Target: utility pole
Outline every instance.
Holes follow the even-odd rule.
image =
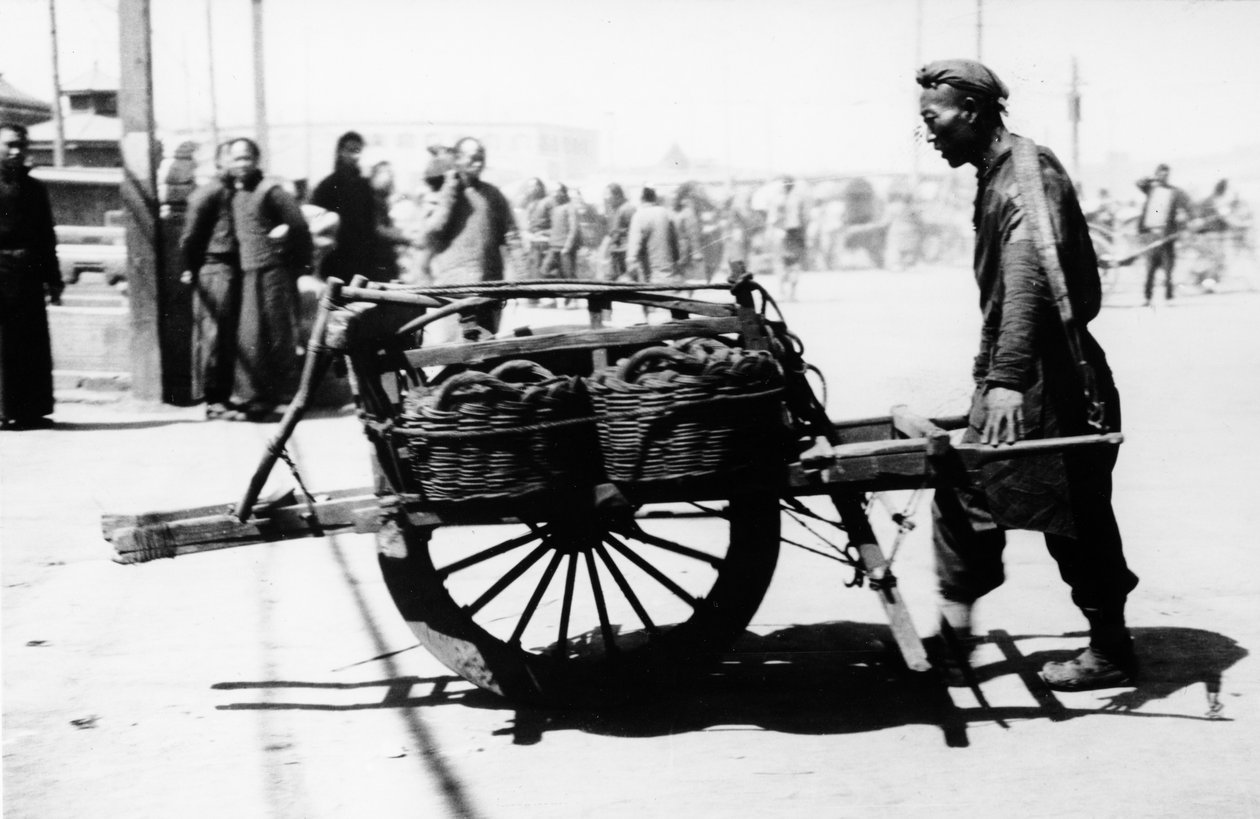
[[[49,0],[50,27],[51,33],[52,73],[54,92],[54,97],[52,107],[54,122],[53,161],[55,167],[62,167],[65,163],[65,142],[64,123],[62,115],[62,93],[59,75],[59,56],[55,0]]]
[[[263,36],[263,0],[252,0],[252,19],[255,95],[255,139],[261,151],[263,163],[271,160],[269,146],[267,112],[266,105]]]
[[[983,62],[982,49],[983,11],[983,0],[976,0],[976,58],[978,62]]]
[[[1072,176],[1080,184],[1079,125],[1081,117],[1081,95],[1079,89],[1078,63],[1074,55],[1071,64],[1071,89],[1069,93],[1069,117],[1071,124],[1072,162]]]
[[[211,140],[216,151],[220,142],[217,111],[217,99],[213,31],[212,8],[211,0],[205,0],[206,28],[206,34],[208,65]]]

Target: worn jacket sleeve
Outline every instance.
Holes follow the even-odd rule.
[[[642,257],[643,245],[646,237],[642,228],[642,220],[637,211],[629,221],[628,231],[627,252],[628,263],[637,264]]]
[[[989,339],[989,365],[985,380],[986,387],[1000,386],[1022,392],[1027,390],[1036,377],[1036,363],[1039,325],[1042,317],[1051,306],[1047,283],[1039,260],[1031,219],[1020,197],[1012,197],[1006,205],[1008,213],[1003,226],[1001,264],[1001,315],[995,336]]]
[[[422,229],[425,243],[431,247],[436,247],[449,225],[461,191],[462,184],[456,176],[452,175],[446,179],[443,185],[433,198],[424,218]]]
[[[57,240],[51,206],[47,190],[42,184],[35,184],[30,187],[35,218],[33,222],[35,233],[33,245],[38,258],[39,270],[45,284],[55,293],[59,293],[63,286],[61,279],[57,251]]]
[[[285,250],[286,263],[297,268],[310,268],[313,252],[313,242],[309,227],[295,198],[281,187],[277,186],[270,191],[269,195],[279,220],[290,227]]]
[[[214,185],[204,185],[196,190],[190,197],[186,219],[179,246],[182,269],[196,274],[203,263],[216,220],[219,188]]]

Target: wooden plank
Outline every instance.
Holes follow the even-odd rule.
[[[232,504],[171,512],[150,513],[134,516],[105,516],[102,521],[104,538],[113,544],[116,563],[139,563],[162,557],[170,557],[244,545],[304,537],[316,537],[364,529],[365,512],[374,517],[379,508],[379,502],[375,494],[342,496],[334,500],[320,500],[313,504],[315,516],[309,519],[311,509],[302,503],[268,509],[265,516],[256,516],[242,522],[231,510]],[[203,515],[208,510],[229,510]]]
[[[661,293],[630,293],[622,294],[614,293],[604,297],[611,301],[683,311],[694,315],[723,318],[736,316],[737,308],[734,304],[703,301],[676,297]]]
[[[908,668],[917,672],[926,672],[932,668],[900,591],[892,574],[890,565],[875,538],[859,540],[858,546],[863,563],[868,573],[868,581],[878,596],[887,616],[893,636]]]
[[[737,318],[703,318],[677,321],[656,325],[645,325],[626,328],[593,329],[577,332],[497,339],[473,343],[439,345],[406,351],[406,357],[411,366],[417,368],[459,363],[474,363],[491,359],[523,357],[562,350],[585,350],[624,345],[646,344],[698,335],[737,333],[743,328]]]
[[[1060,453],[1120,445],[1124,439],[1122,433],[1106,433],[1104,434],[1074,436],[1039,439],[1027,439],[1011,444],[994,445],[978,443],[954,444],[953,449],[966,468],[973,469],[990,462],[1054,453]]]
[[[899,433],[913,439],[923,439],[927,441],[926,452],[929,457],[942,457],[950,450],[949,433],[935,424],[928,418],[912,413],[906,405],[897,405],[891,408],[892,424]]]

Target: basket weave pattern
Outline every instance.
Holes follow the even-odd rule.
[[[633,483],[672,479],[716,477],[731,471],[773,463],[781,420],[781,372],[771,353],[734,348],[705,338],[668,347],[648,348],[591,378],[588,383],[607,474],[612,481]]]
[[[590,424],[535,428],[539,424],[588,417],[592,407],[579,378],[553,376],[533,362],[521,361],[504,364],[491,373],[463,372],[432,388],[408,396],[396,434],[404,439],[410,455],[412,476],[420,493],[432,502],[455,502],[520,498],[551,489],[591,485],[598,479],[599,458],[591,458],[598,445]]]

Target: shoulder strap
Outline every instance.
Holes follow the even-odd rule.
[[[1012,135],[1013,144],[1012,155],[1017,186],[1025,203],[1039,257],[1046,275],[1066,337],[1069,350],[1079,374],[1085,395],[1088,424],[1098,430],[1103,429],[1104,406],[1098,395],[1093,368],[1085,358],[1078,325],[1075,318],[1065,277],[1059,260],[1058,243],[1045,194],[1037,148],[1033,141],[1023,137]]]

